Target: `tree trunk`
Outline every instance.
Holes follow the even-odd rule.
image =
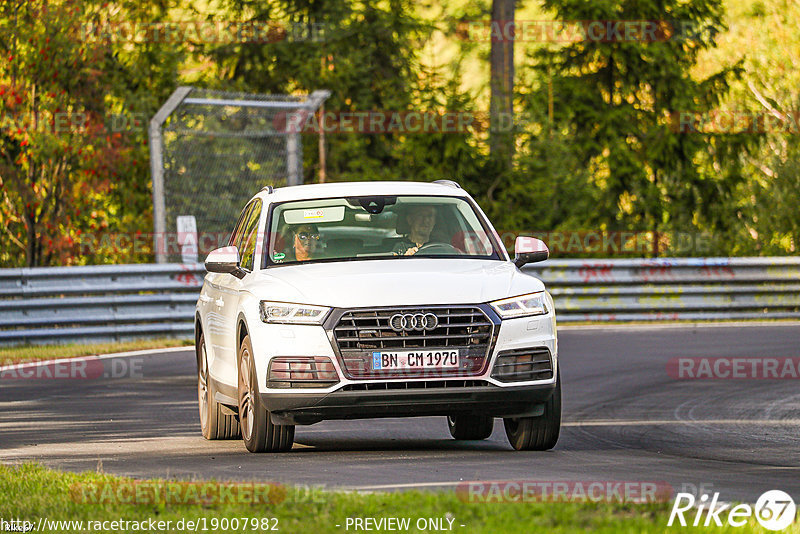
[[[506,168],[510,168],[514,152],[513,113],[514,71],[514,34],[515,0],[493,0],[492,6],[490,67],[491,83],[490,122],[490,152],[492,157]]]

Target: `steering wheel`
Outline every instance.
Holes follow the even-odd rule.
[[[432,243],[428,243],[420,247],[417,251],[415,255],[421,252],[435,253],[444,254],[462,254],[464,253],[451,244],[439,242]]]

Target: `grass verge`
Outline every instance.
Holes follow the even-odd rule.
[[[196,504],[156,502],[138,497],[139,504],[129,502],[137,493],[129,488],[135,481],[102,473],[89,472],[78,474],[55,471],[36,464],[23,464],[16,466],[0,466],[0,519],[28,520],[36,531],[43,524],[42,530],[53,532],[76,532],[100,529],[99,523],[92,526],[87,522],[118,521],[170,521],[168,531],[175,532],[195,530],[187,521],[199,521],[197,531],[231,532],[269,532],[273,526],[280,532],[312,532],[316,534],[364,531],[347,525],[347,518],[409,518],[409,528],[396,530],[408,532],[433,532],[434,528],[417,529],[417,520],[438,519],[443,530],[466,533],[585,532],[617,533],[681,531],[696,532],[766,532],[753,520],[742,528],[666,528],[671,503],[642,504],[571,502],[473,503],[462,501],[454,491],[428,492],[413,491],[386,493],[329,492],[317,489],[281,488],[280,498],[266,499],[258,503],[237,501],[220,503],[217,499]],[[141,530],[158,531],[151,528],[137,529],[131,525],[106,523],[111,531],[123,532]],[[98,490],[87,500],[86,488],[115,487],[117,491]],[[56,524],[52,521],[83,521],[81,525]],[[250,527],[254,517],[258,522],[256,529]],[[138,484],[152,484],[159,481],[138,481]],[[122,492],[118,489],[127,485],[128,491]],[[84,493],[77,492],[75,488],[83,488]],[[241,522],[234,527],[233,520]]]
[[[78,344],[31,346],[0,347],[0,365],[6,365],[31,361],[85,356],[141,350],[185,346],[189,346],[193,344],[192,340],[168,338],[150,339],[121,342]]]

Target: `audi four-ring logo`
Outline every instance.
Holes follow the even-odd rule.
[[[438,320],[437,315],[430,313],[398,314],[392,316],[389,321],[390,326],[395,332],[428,331],[435,329],[438,325]]]

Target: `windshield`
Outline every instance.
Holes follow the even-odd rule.
[[[401,259],[413,257],[440,258],[468,258],[501,259],[500,255],[471,204],[463,198],[449,197],[395,196],[370,196],[296,201],[273,205],[269,223],[266,264],[285,264],[312,261],[326,261],[372,259]]]

